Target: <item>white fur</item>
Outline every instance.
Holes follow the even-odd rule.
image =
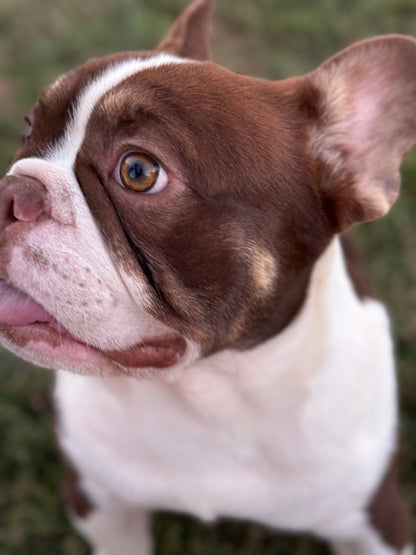
[[[208,520],[221,516],[239,517],[290,530],[308,530],[327,538],[346,542],[365,534],[368,519],[364,509],[378,484],[393,451],[396,426],[396,387],[388,319],[382,305],[372,300],[362,302],[356,297],[346,272],[338,239],[334,241],[316,265],[306,303],[296,320],[278,336],[247,352],[225,351],[189,366],[175,383],[145,382],[128,379],[81,378],[64,372],[58,373],[55,396],[60,418],[61,445],[81,471],[83,488],[99,507],[110,507],[116,500],[130,506],[186,511]]]
[[[10,172],[14,175],[29,175],[40,180],[46,187],[51,207],[51,217],[38,222],[25,236],[25,242],[15,242],[7,269],[9,278],[15,286],[28,292],[73,333],[91,345],[102,348],[127,347],[137,341],[138,331],[143,333],[151,317],[144,314],[149,301],[145,288],[145,279],[137,273],[131,295],[120,277],[120,273],[89,209],[72,169],[39,159],[32,158],[18,161]],[[30,255],[33,251],[49,262],[37,268]],[[139,300],[136,304],[132,302],[132,295]],[[118,324],[121,320],[124,324],[121,330]]]

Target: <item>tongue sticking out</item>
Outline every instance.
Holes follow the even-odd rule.
[[[24,293],[19,291],[8,284],[4,281],[0,279],[0,323],[18,326],[22,326],[30,324],[34,322],[49,322],[52,318],[50,314],[40,305]]]
[[[184,339],[175,335],[167,335],[160,337],[149,338],[122,351],[112,350],[102,351],[106,356],[114,362],[126,367],[147,367],[164,368],[172,366],[180,360],[186,350],[186,343]],[[43,307],[27,295],[0,279],[0,324],[6,324],[14,326],[26,326],[38,322],[46,322],[57,331],[62,339],[63,335],[80,344],[79,340],[54,319]]]

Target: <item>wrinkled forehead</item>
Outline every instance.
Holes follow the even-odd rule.
[[[127,53],[96,59],[86,63],[78,69],[64,75],[43,91],[32,113],[33,126],[33,138],[32,142],[36,144],[36,153],[28,152],[29,145],[19,153],[18,159],[29,155],[38,154],[59,164],[72,167],[75,161],[77,153],[84,140],[87,127],[92,114],[103,98],[121,83],[149,69],[163,68],[172,65],[197,63],[192,61],[165,54],[148,55],[139,53]]]

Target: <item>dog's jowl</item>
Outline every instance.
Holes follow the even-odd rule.
[[[396,484],[397,391],[388,319],[384,307],[356,282],[342,234],[353,225],[385,215],[399,194],[399,165],[416,140],[416,40],[396,34],[360,42],[335,55],[312,73],[274,83],[233,74],[209,61],[210,0],[196,0],[188,6],[155,51],[121,53],[89,61],[46,88],[28,117],[31,128],[0,186],[0,327],[3,344],[23,358],[57,371],[55,394],[60,444],[70,468],[68,498],[73,519],[98,555],[150,554],[149,515],[152,508],[188,512],[207,520],[222,516],[254,520],[276,529],[313,533],[328,541],[339,555],[395,555],[412,553],[410,520]]]

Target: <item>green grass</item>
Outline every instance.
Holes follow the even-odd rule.
[[[184,2],[179,0],[3,0],[0,5],[0,169],[2,174],[13,156],[19,141],[24,113],[33,104],[40,89],[64,71],[92,56],[120,50],[150,48],[156,44]],[[53,435],[53,418],[49,396],[51,373],[31,367],[5,352],[0,354],[0,555],[87,554],[88,550],[66,522],[60,496],[61,467]],[[280,78],[312,69],[327,57],[353,41],[381,33],[404,32],[416,36],[416,7],[413,0],[296,0],[218,0],[213,50],[215,60],[234,70],[261,77]],[[402,196],[387,218],[357,228],[354,233],[373,284],[390,308],[397,345],[403,421],[403,485],[408,502],[416,515],[416,343],[416,157],[413,153],[404,166]],[[316,555],[328,552],[324,547],[307,538],[298,539],[282,537],[253,524],[222,522],[216,526],[206,526],[184,517],[159,514],[154,523],[159,555]]]

